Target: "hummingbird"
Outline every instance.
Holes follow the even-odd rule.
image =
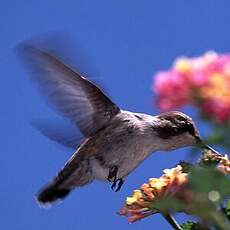
[[[37,195],[37,199],[40,204],[50,204],[56,201],[61,200],[76,188],[84,186],[96,180],[107,181],[111,183],[111,188],[115,191],[119,191],[123,184],[126,177],[151,154],[157,151],[170,151],[183,147],[196,145],[213,150],[209,146],[204,144],[201,139],[198,131],[192,119],[187,115],[178,111],[173,111],[167,112],[154,116],[142,113],[136,113],[120,109],[111,99],[107,97],[99,87],[76,71],[51,52],[37,47],[30,44],[24,44],[20,49],[21,53],[33,71],[32,78],[37,82],[41,89],[48,99],[62,115],[69,118],[80,130],[84,137],[84,139],[64,166],[57,174],[52,181],[43,187]]]

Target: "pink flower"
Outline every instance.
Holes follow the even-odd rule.
[[[207,85],[208,79],[208,73],[207,73],[204,71],[194,71],[193,73],[193,77],[192,77],[189,79],[191,84],[191,87],[201,87],[205,85],[206,83]]]
[[[178,72],[174,71],[170,71],[166,72],[159,72],[156,76],[156,83],[153,88],[154,91],[159,95],[158,99],[158,105],[162,110],[166,110],[181,106],[189,102],[189,95],[190,97],[189,90],[189,86],[188,86],[186,78],[179,74]],[[174,93],[177,92],[176,94]]]
[[[224,122],[228,120],[230,116],[230,111],[229,106],[225,104],[220,101],[210,100],[208,102],[208,100],[204,102],[202,106],[202,110],[206,113],[204,114],[212,114],[216,121],[220,122]]]
[[[154,79],[153,91],[157,94],[157,104],[160,109],[165,110],[169,110],[184,106],[189,104],[197,106],[203,113],[217,121],[224,122],[230,119],[230,54],[219,55],[214,52],[208,52],[201,57],[187,58],[183,57],[176,60],[171,69],[157,73]]]

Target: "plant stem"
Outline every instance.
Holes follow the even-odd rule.
[[[173,229],[177,230],[181,230],[181,227],[180,226],[174,218],[175,217],[172,217],[170,213],[161,213],[162,215],[165,219],[173,228]]]

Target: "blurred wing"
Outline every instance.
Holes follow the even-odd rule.
[[[42,134],[47,137],[51,140],[72,149],[76,150],[78,146],[79,146],[83,139],[76,127],[67,125],[63,123],[51,121],[49,121],[41,120],[31,121],[31,125]]]
[[[115,115],[121,111],[98,87],[63,63],[53,55],[29,45],[24,45],[21,49],[23,56],[34,72],[33,79],[39,83],[40,88],[48,98],[63,115],[71,119],[80,129],[83,134],[88,137],[92,135],[101,128]]]

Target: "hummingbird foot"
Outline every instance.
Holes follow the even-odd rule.
[[[115,180],[112,185],[111,188],[113,191],[118,192],[121,188],[124,183],[124,179],[120,178],[116,180]]]
[[[108,178],[107,178],[109,182],[114,182],[115,183],[117,179],[117,177],[118,167],[116,166],[112,166],[111,168],[110,166],[109,173]]]
[[[112,166],[111,168],[110,166],[109,173],[108,178],[107,178],[109,182],[113,182],[111,188],[113,191],[118,192],[121,188],[124,182],[124,179],[121,178],[117,179],[118,167],[119,166]]]

